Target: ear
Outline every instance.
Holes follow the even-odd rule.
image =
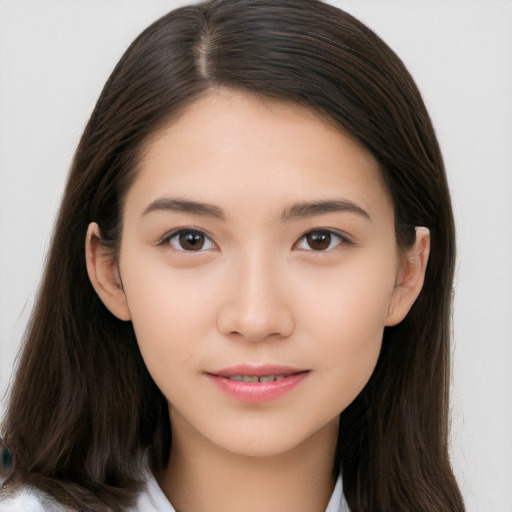
[[[423,286],[430,248],[430,231],[425,227],[416,227],[416,240],[413,246],[404,253],[397,274],[388,310],[388,314],[385,320],[385,326],[391,326],[396,325],[404,319],[420,293]]]
[[[117,259],[108,248],[101,243],[101,235],[99,227],[97,223],[91,223],[88,228],[86,239],[86,263],[88,275],[92,285],[99,297],[112,314],[121,320],[127,321],[131,319],[131,315],[127,303],[118,269]]]

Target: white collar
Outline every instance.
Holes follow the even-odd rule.
[[[334,489],[327,507],[325,512],[350,512],[347,504],[343,494],[342,483],[342,479],[340,474],[337,480]]]

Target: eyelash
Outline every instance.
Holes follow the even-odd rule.
[[[208,234],[201,230],[189,228],[181,228],[171,232],[162,238],[157,245],[168,245],[178,252],[191,253],[198,253],[218,247]],[[309,231],[303,234],[293,246],[305,251],[320,253],[329,252],[340,245],[344,244],[353,246],[353,242],[345,235],[327,228],[317,228]],[[205,243],[209,245],[205,250],[202,245],[198,250],[188,250],[182,247],[173,246],[173,240],[176,240],[176,243],[181,245],[180,237],[187,234],[204,236]],[[309,248],[301,247],[297,247],[303,242],[307,244],[307,237],[314,235],[326,235],[330,237],[328,247],[324,249],[314,249],[309,246]],[[339,240],[331,247],[333,242],[333,238]]]

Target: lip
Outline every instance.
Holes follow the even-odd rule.
[[[289,392],[301,383],[309,374],[309,370],[280,365],[252,365],[245,364],[228,367],[214,372],[207,372],[206,375],[213,384],[225,394],[239,401],[251,403],[262,403],[272,401]],[[246,375],[259,377],[273,375],[285,376],[278,381],[263,382],[252,382],[234,381],[229,378],[237,375]]]

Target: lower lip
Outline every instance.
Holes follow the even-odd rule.
[[[232,380],[228,378],[210,374],[207,375],[212,382],[222,391],[229,396],[243,402],[256,403],[262,403],[274,400],[292,390],[306,378],[308,372],[302,372],[287,376],[277,381],[265,382],[258,382],[250,383]]]

